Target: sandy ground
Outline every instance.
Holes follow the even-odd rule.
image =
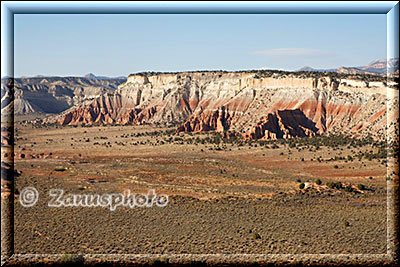
[[[360,151],[375,151],[375,147],[367,146],[352,148],[343,147],[299,150],[280,144],[277,149],[246,145],[242,146],[225,144],[225,150],[217,151],[214,144],[187,144],[178,140],[170,144],[165,142],[171,135],[147,136],[133,135],[158,130],[149,126],[117,126],[97,127],[34,128],[17,124],[15,152],[16,158],[15,167],[21,174],[16,180],[16,186],[19,191],[28,186],[34,186],[39,192],[40,197],[37,204],[30,208],[21,207],[16,197],[15,214],[15,253],[145,253],[261,253],[296,254],[303,253],[320,254],[357,253],[366,254],[386,252],[386,166],[379,160],[346,160],[326,161],[333,157],[355,155]],[[143,193],[153,188],[157,194],[168,194],[169,200],[167,207],[138,208],[119,207],[114,211],[100,207],[48,207],[49,198],[48,191],[53,188],[63,189],[66,193],[85,194],[120,193],[127,189],[134,193]],[[344,185],[352,185],[353,192],[329,188],[326,183],[339,181]],[[300,190],[298,179],[312,187]],[[368,190],[357,190],[357,184],[363,184]],[[198,136],[182,135],[183,140]],[[321,185],[314,184],[317,179],[322,181]],[[201,138],[207,135],[197,135]]]

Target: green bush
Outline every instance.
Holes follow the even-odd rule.
[[[322,183],[323,182],[319,179],[317,179],[315,183],[318,185],[321,185]]]
[[[336,181],[335,186],[337,189],[342,189],[343,187],[341,182],[337,182]]]
[[[359,190],[365,190],[366,189],[365,185],[361,184],[358,184],[357,187]]]
[[[329,188],[334,189],[335,187],[335,183],[331,182],[329,182],[326,184]]]
[[[304,189],[305,188],[305,184],[304,183],[300,183],[302,184],[299,184],[299,189]]]
[[[345,187],[345,191],[348,192],[352,192],[353,190],[352,186],[350,185],[349,185]]]

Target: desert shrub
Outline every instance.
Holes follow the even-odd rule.
[[[318,185],[321,185],[322,183],[323,182],[319,179],[317,179],[315,183]]]
[[[326,185],[330,188],[332,189],[335,188],[335,183],[331,182],[328,182]]]
[[[305,184],[304,183],[300,183],[302,184],[299,184],[299,189],[304,189],[305,188]]]
[[[337,169],[340,167],[338,165],[334,165],[334,168]]]
[[[347,192],[352,192],[353,190],[352,186],[351,185],[347,185],[349,186],[346,186],[344,190]]]
[[[341,182],[337,182],[336,181],[335,186],[337,189],[342,189],[343,187]]]
[[[359,190],[365,190],[366,189],[365,185],[361,184],[358,184],[357,187]]]
[[[302,182],[301,179],[297,179],[296,182],[301,183]]]

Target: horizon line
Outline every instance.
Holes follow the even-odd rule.
[[[237,69],[232,70],[222,69],[208,69],[186,70],[164,70],[166,71],[146,70],[138,71],[123,75],[115,75],[99,74],[95,74],[89,71],[85,74],[81,75],[73,74],[59,75],[61,74],[45,75],[41,74],[16,76],[13,78],[34,78],[57,77],[81,77],[85,78],[86,75],[92,74],[98,77],[105,77],[113,79],[117,79],[121,77],[129,77],[130,75],[144,73],[174,73],[197,72],[233,72],[263,70],[268,71],[298,72],[303,68],[307,67],[311,68],[316,72],[336,72],[337,69],[342,68],[357,68],[363,66],[350,66],[328,67],[313,67],[308,65],[304,65],[298,69],[294,70],[285,69],[281,68],[267,68],[263,67],[259,68]],[[381,59],[375,59],[366,64],[367,65],[372,63],[378,60],[383,60]],[[394,57],[385,60],[391,60],[400,59],[398,57]],[[6,78],[12,78],[9,76],[2,76],[1,79]],[[312,70],[308,72],[313,72]]]

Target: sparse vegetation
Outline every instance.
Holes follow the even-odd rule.
[[[385,208],[376,201],[386,197],[384,187],[381,160],[373,159],[370,163],[362,154],[362,159],[368,167],[362,167],[363,174],[355,173],[362,164],[358,160],[359,151],[375,155],[379,150],[374,143],[358,146],[358,141],[330,137],[297,138],[281,140],[246,140],[232,133],[200,132],[187,133],[177,132],[175,127],[157,129],[146,126],[95,126],[91,129],[78,126],[77,130],[61,126],[59,132],[66,131],[69,135],[37,137],[48,129],[38,130],[39,135],[34,136],[24,128],[20,132],[20,136],[26,136],[29,140],[18,140],[16,152],[20,153],[21,148],[27,148],[22,152],[29,156],[34,151],[36,155],[49,155],[44,146],[45,141],[53,143],[51,159],[30,161],[17,158],[18,169],[31,169],[22,175],[22,182],[18,181],[20,188],[29,182],[41,183],[45,181],[51,185],[64,186],[74,192],[86,193],[98,188],[110,191],[128,186],[152,184],[157,190],[170,192],[173,206],[169,205],[164,209],[121,209],[113,215],[113,223],[128,233],[134,233],[126,227],[126,214],[135,218],[144,212],[144,223],[137,225],[143,232],[135,231],[135,237],[142,241],[149,237],[141,233],[152,233],[164,242],[157,244],[143,242],[143,247],[131,247],[129,242],[121,242],[116,250],[124,252],[125,247],[140,252],[168,253],[202,252],[200,244],[210,247],[209,252],[230,251],[241,253],[253,252],[262,253],[269,249],[275,252],[290,252],[291,247],[300,252],[322,248],[316,252],[329,251],[330,247],[313,240],[307,240],[307,245],[295,247],[285,233],[280,233],[283,217],[294,227],[292,232],[295,237],[307,227],[321,236],[335,236],[326,233],[325,223],[330,220],[336,224],[347,221],[351,223],[346,230],[358,235],[371,235],[367,229],[378,229],[381,233],[385,224],[371,220],[363,204],[378,203],[369,209],[377,214],[385,214]],[[377,250],[386,242],[385,237],[368,242],[368,238],[353,241],[347,234],[342,237],[346,242],[328,241],[338,251],[345,245],[347,251],[358,253],[357,244],[365,244],[366,251]],[[115,242],[115,232],[105,232],[103,240],[97,234],[103,227],[94,219],[89,228],[99,231],[92,231],[94,236],[106,242]],[[211,226],[215,221],[206,220],[211,214],[221,216],[224,229],[230,229],[230,222],[236,222],[232,233]],[[152,216],[165,218],[172,227],[159,232]],[[208,230],[206,234],[198,235],[195,240],[189,230],[194,222]],[[179,216],[194,212],[196,220],[181,220]],[[219,247],[214,249],[208,238],[208,232],[213,234]],[[26,249],[29,245],[18,232],[16,240]],[[19,231],[29,236],[23,224],[16,220]],[[361,193],[357,185],[360,181],[370,188]],[[67,241],[76,244],[82,241],[82,236],[76,233],[76,238]],[[307,220],[307,216],[301,216],[306,212],[315,216],[315,220]],[[67,171],[55,173],[55,167],[63,167]],[[228,232],[229,244],[217,241],[226,238]],[[181,236],[179,246],[172,242]],[[29,148],[33,142],[38,143],[34,149]],[[53,232],[37,230],[45,235]],[[63,226],[55,225],[55,229],[59,231]],[[363,205],[348,205],[348,203],[362,203]],[[355,221],[367,218],[362,224]],[[18,216],[25,216],[19,209]],[[332,168],[335,164],[339,166],[338,170]],[[326,184],[334,189],[328,191]],[[84,221],[78,212],[79,221]],[[106,252],[113,252],[105,246]],[[368,180],[369,176],[373,176],[374,180]],[[349,181],[355,184],[350,188]],[[85,137],[80,135],[86,130]],[[99,242],[96,247],[103,247]],[[58,214],[65,219],[63,213]]]
[[[347,192],[353,192],[353,189],[351,185],[347,185],[344,190]]]
[[[357,187],[358,189],[362,191],[366,189],[366,186],[362,184],[358,184]]]

